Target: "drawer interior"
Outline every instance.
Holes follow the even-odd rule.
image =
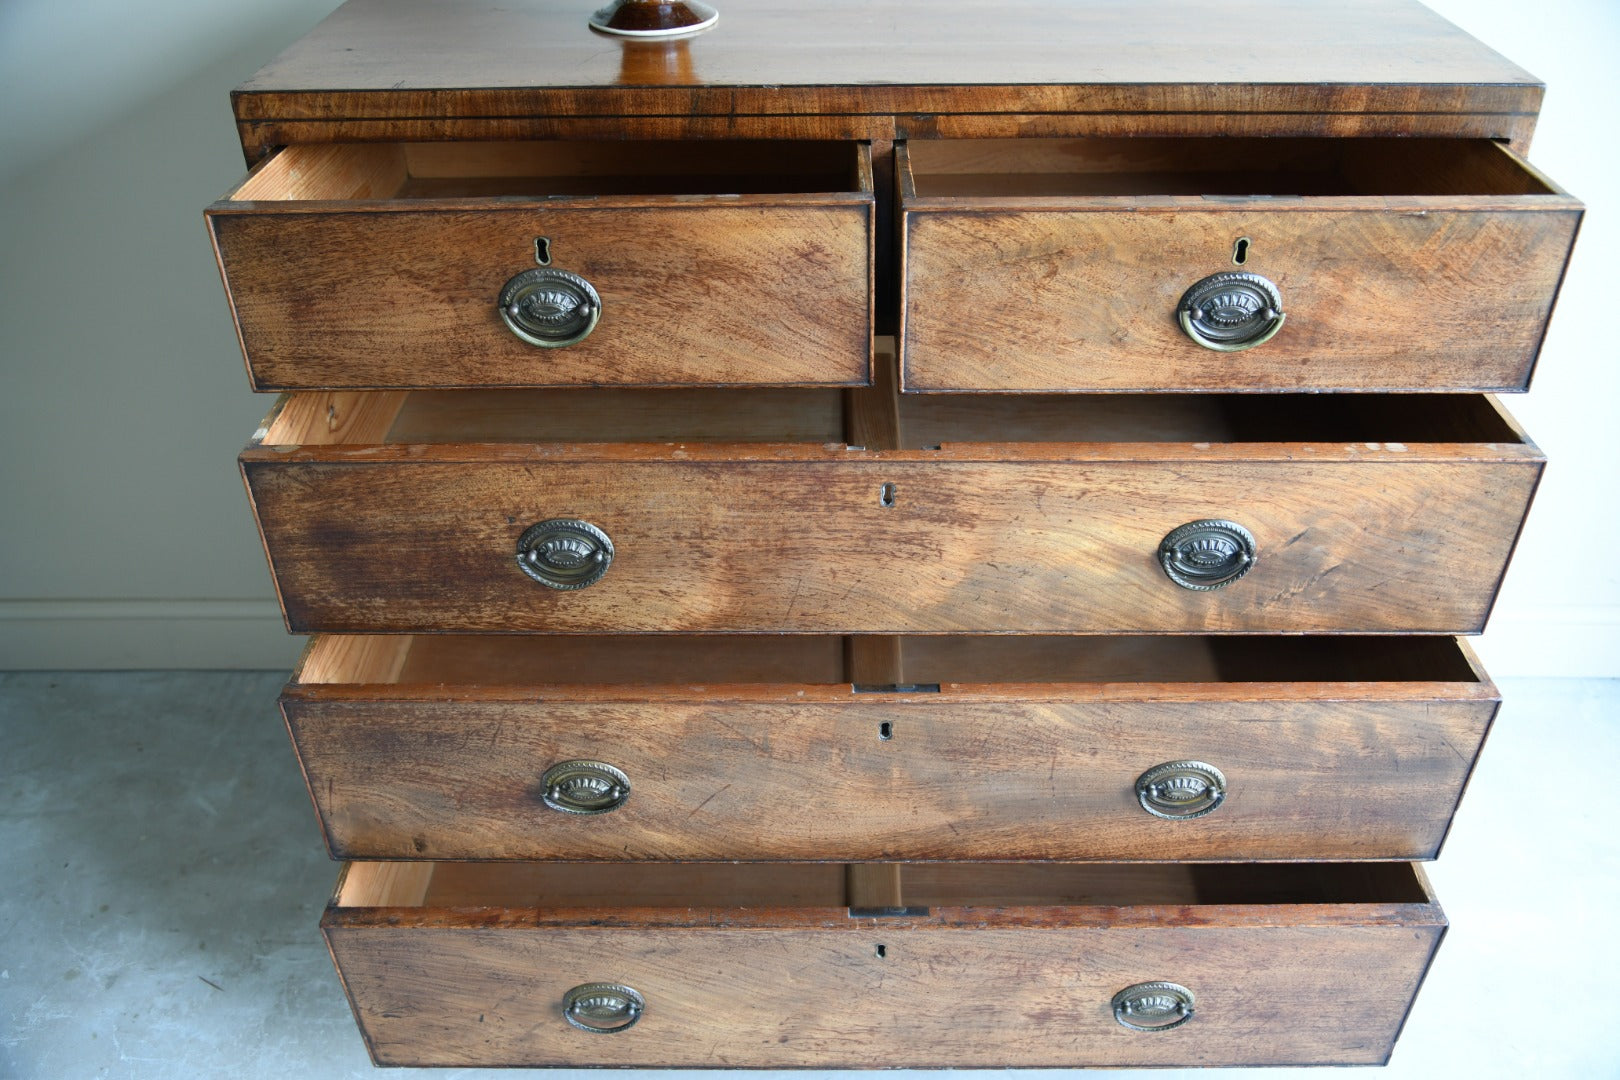
[[[293,686],[374,685],[504,688],[515,692],[533,686],[638,686],[707,684],[830,685],[858,683],[847,638],[821,635],[662,635],[608,636],[450,635],[376,636],[324,635],[315,639],[293,678]],[[906,685],[933,686],[1041,683],[1319,683],[1442,682],[1488,688],[1489,682],[1466,647],[1454,638],[1158,636],[978,636],[898,637],[895,663]]]
[[[1489,140],[1354,138],[1093,138],[911,141],[906,145],[909,168],[902,163],[902,189],[907,197],[1088,196],[1393,196],[1483,195],[1504,196],[1560,194],[1559,190],[1505,148]]]
[[[253,173],[227,200],[403,200],[514,197],[533,198],[612,195],[724,195],[871,192],[870,153],[862,144],[824,141],[605,142],[533,141],[529,142],[335,144],[288,146]]]
[[[462,444],[754,443],[864,446],[872,449],[931,450],[949,444],[1066,443],[1528,443],[1527,439],[1487,396],[1464,394],[1225,394],[899,395],[877,387],[855,391],[823,390],[540,390],[387,392],[372,395],[308,393],[291,396],[267,423],[260,440],[264,445]],[[884,415],[880,436],[862,416]]]
[[[744,864],[401,863],[350,863],[338,887],[333,907],[343,909],[379,907],[576,909],[581,908],[651,908],[848,907],[859,881],[839,863]],[[901,897],[906,908],[1201,905],[1420,904],[1433,900],[1415,866],[1405,863],[1337,864],[1217,864],[935,863],[898,865]]]

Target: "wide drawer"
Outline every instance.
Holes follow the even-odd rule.
[[[837,391],[601,391],[292,396],[240,457],[289,627],[293,632],[802,632],[807,633],[1476,632],[1482,628],[1542,467],[1542,455],[1489,398],[1368,396],[906,396],[896,413],[878,390],[853,393],[849,416]],[[901,450],[876,450],[869,429],[887,424]],[[1224,588],[1198,587],[1246,571]]]
[[[644,860],[1286,860],[1421,859],[1436,856],[1499,700],[1495,689],[1455,638],[906,638],[892,644],[888,685],[861,685],[856,650],[837,637],[440,637],[318,637],[280,700],[330,852],[337,858]]]
[[[1581,205],[1504,147],[1484,139],[1142,139],[914,141],[899,148],[904,271],[904,385],[910,391],[1009,391],[1521,390],[1527,386],[1580,219]]]
[[[348,866],[321,924],[372,1055],[379,1064],[834,1067],[1229,1065],[1384,1062],[1447,924],[1421,873],[1412,864],[1236,866],[1002,865],[945,864],[899,867],[900,915],[872,917],[850,909],[854,880],[838,865],[624,867],[614,865],[373,863]]]
[[[269,160],[206,214],[255,389],[696,384],[851,385],[870,381],[872,161],[863,143],[728,143],[648,143],[351,144],[290,146]]]

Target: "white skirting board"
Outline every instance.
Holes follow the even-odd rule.
[[[290,667],[305,639],[286,634],[276,604],[267,600],[0,600],[0,670],[205,669],[275,670]],[[1488,633],[1472,642],[1493,677],[1620,677],[1620,607],[1545,607],[1516,610],[1492,620]]]
[[[0,600],[0,670],[229,669],[289,669],[306,639],[288,635],[274,600]]]

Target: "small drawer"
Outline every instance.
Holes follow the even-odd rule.
[[[764,866],[369,863],[347,866],[321,925],[375,1062],[388,1066],[1020,1067],[1374,1064],[1385,1062],[1447,923],[1423,875],[1413,864],[1144,866],[947,864],[897,867],[895,914],[872,916],[853,908],[857,878],[838,864]]]
[[[892,384],[843,396],[838,391],[525,391],[291,396],[240,457],[289,627],[293,632],[512,632],[1081,633],[1476,632],[1482,629],[1542,468],[1542,454],[1487,396],[1251,395],[892,396]]]
[[[1053,391],[1522,390],[1527,386],[1582,213],[1580,204],[1503,146],[1484,139],[1106,138],[1077,140],[913,141],[899,149],[898,169],[903,226],[904,388],[921,391]]]
[[[266,161],[207,215],[254,389],[628,385],[856,385],[870,381],[872,194],[870,147],[853,143],[722,143],[514,143],[295,145]]]
[[[332,856],[363,859],[764,860],[1316,860],[1425,859],[1436,855],[1497,706],[1497,691],[1453,638],[941,637],[899,639],[887,677],[905,682],[864,686],[839,637],[567,637],[317,637],[280,700]]]

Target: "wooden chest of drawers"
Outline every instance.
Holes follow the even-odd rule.
[[[1097,1066],[1385,1061],[1446,925],[1417,861],[1436,857],[1498,704],[1495,689],[1458,635],[1482,630],[1542,470],[1542,454],[1490,393],[1527,388],[1582,209],[1524,160],[1541,95],[1535,80],[1407,0],[1260,0],[1216,21],[1185,1],[998,6],[747,0],[697,37],[622,41],[593,32],[570,4],[352,0],[234,97],[249,176],[207,215],[254,388],[286,391],[240,459],[290,631],[317,635],[280,700],[329,851],[346,865],[321,927],[379,1065]]]

